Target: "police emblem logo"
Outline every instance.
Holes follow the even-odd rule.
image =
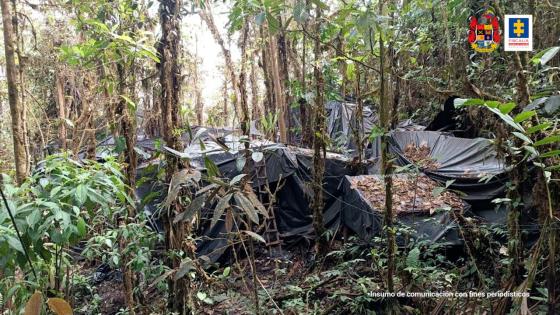
[[[469,35],[468,39],[471,46],[476,52],[493,52],[498,48],[501,37],[500,27],[498,19],[491,10],[486,10],[480,17],[471,16],[469,20],[470,22]]]

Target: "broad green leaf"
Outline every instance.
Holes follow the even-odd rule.
[[[530,110],[532,111],[525,111],[515,116],[513,120],[517,123],[523,122],[524,121],[530,118],[535,115],[536,115],[536,111]]]
[[[542,154],[541,155],[542,158],[547,158],[555,156],[560,155],[560,150],[553,150]]]
[[[264,154],[261,152],[253,152],[252,155],[252,160],[258,163],[258,162],[262,161],[263,157],[264,159]]]
[[[261,25],[264,23],[266,17],[266,13],[265,12],[261,12],[255,16],[255,23],[260,26]]]
[[[408,254],[406,260],[407,267],[412,268],[419,268],[419,265],[420,251],[418,247],[414,247]]]
[[[294,19],[296,22],[301,24],[305,22],[308,17],[305,1],[301,0],[296,1],[296,2],[294,6],[293,13]]]
[[[40,221],[41,217],[41,210],[39,209],[35,209],[26,217],[26,221],[28,225],[32,228]]]
[[[77,186],[76,191],[76,200],[78,204],[79,205],[83,205],[87,200],[87,196],[88,192],[87,187],[83,184],[81,184]]]
[[[212,177],[220,176],[219,175],[220,173],[218,168],[215,163],[211,160],[205,155],[204,158],[205,167],[207,171],[207,176]]]
[[[487,107],[488,109],[496,114],[507,124],[521,132],[524,133],[525,131],[523,128],[508,115],[506,115],[502,114],[499,110],[495,108]]]
[[[485,104],[485,101],[481,99],[468,99],[460,106],[481,106]]]
[[[499,109],[503,114],[507,114],[513,110],[516,106],[516,104],[512,102],[508,102],[510,103],[501,104],[499,105]]]
[[[136,103],[131,99],[128,96],[124,95],[120,95],[121,98],[123,98],[128,106],[128,107],[131,112],[135,112],[137,107]]]
[[[435,187],[432,192],[432,194],[434,197],[438,197],[439,196],[445,191],[445,187]]]
[[[236,160],[236,169],[241,172],[245,166],[246,162],[246,160],[244,156],[243,155],[239,155]]]
[[[531,134],[548,129],[551,125],[550,123],[546,122],[544,123],[538,124],[538,125],[527,128],[527,134]]]
[[[500,102],[496,101],[485,101],[485,105],[491,108],[499,108],[500,105],[502,105]],[[500,111],[501,113],[501,108]]]
[[[7,239],[9,246],[23,254],[25,254],[22,244],[19,239],[10,235],[7,235],[5,236]]]
[[[539,146],[557,142],[560,142],[560,135],[553,135],[544,138],[540,140],[535,142],[534,146]]]
[[[79,217],[77,221],[76,227],[78,232],[78,234],[80,237],[84,237],[86,234],[86,225],[85,220],[81,217]]]
[[[537,151],[534,147],[530,146],[523,146],[523,147],[527,152],[533,156],[537,156],[539,155]]]
[[[556,47],[551,47],[544,50],[535,55],[531,60],[535,64],[539,63],[542,65],[544,65],[550,61],[555,56],[560,52],[560,46],[554,46]]]
[[[251,190],[252,191],[245,192],[245,196],[249,199],[252,204],[258,211],[261,214],[266,218],[268,218],[268,212],[267,210],[258,198],[255,193]]]
[[[230,206],[229,201],[230,201],[232,197],[232,193],[228,193],[223,197],[219,201],[216,206],[214,210],[213,217],[211,221],[210,227],[213,227],[221,217],[226,209],[226,208]]]
[[[222,275],[224,277],[228,277],[230,273],[231,269],[231,268],[232,267],[228,266],[224,268]]]

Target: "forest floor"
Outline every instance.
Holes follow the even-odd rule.
[[[331,244],[331,253],[319,266],[309,250],[304,248],[278,251],[272,258],[263,246],[256,247],[257,290],[258,290],[260,314],[294,314],[307,313],[314,310],[327,313],[336,307],[340,297],[352,298],[363,295],[359,287],[352,285],[353,281],[343,275],[342,266],[333,263],[335,256],[344,245],[338,241]],[[193,298],[197,307],[197,314],[255,314],[254,281],[250,260],[246,257],[240,258],[236,263],[233,257],[229,257],[220,267],[207,270],[207,281],[199,286],[198,291],[193,293]],[[81,264],[76,267],[76,275],[85,281],[78,291],[74,302],[77,314],[88,314],[92,312],[103,314],[122,314],[126,306],[122,288],[122,274],[117,270],[111,270],[102,266],[88,266]],[[140,314],[165,314],[166,296],[160,291],[152,290],[145,297],[147,305],[141,308]],[[369,268],[364,260],[355,260],[352,269],[356,274]],[[333,294],[338,297],[329,299]]]
[[[346,242],[338,240],[330,242],[330,252],[320,260],[316,259],[311,248],[302,246],[283,251],[271,258],[264,245],[255,246],[255,258],[259,312],[255,312],[254,281],[250,258],[238,256],[244,251],[237,248],[238,261],[230,254],[224,256],[222,261],[205,270],[205,275],[198,274],[191,295],[197,314],[379,314],[384,312],[388,299],[370,294],[386,292],[387,255],[383,243],[375,245],[363,243],[353,236]],[[400,247],[397,263],[400,271],[394,278],[396,292],[476,292],[482,287],[489,292],[501,290],[500,275],[505,272],[506,265],[487,263],[489,251],[474,254],[479,263],[478,267],[470,260],[462,247],[451,248],[441,244],[431,244],[419,242],[405,248]],[[73,278],[77,284],[73,292],[75,314],[127,314],[123,291],[122,274],[105,266],[85,265],[82,261],[77,267]],[[444,314],[482,314],[502,303],[503,299],[465,296],[439,299],[435,298],[399,298],[401,314],[421,314],[439,309]],[[166,314],[166,281],[161,278],[158,284],[149,284],[143,294],[143,302],[135,314]],[[534,289],[530,298],[523,301],[526,308],[534,314],[546,314],[545,301]],[[384,242],[381,238],[374,242]]]

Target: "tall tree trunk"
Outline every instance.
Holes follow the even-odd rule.
[[[134,198],[135,192],[135,186],[137,159],[136,152],[134,148],[136,141],[135,118],[135,113],[130,111],[126,100],[120,96],[115,112],[120,122],[120,131],[125,140],[124,162],[126,166],[125,174],[126,176],[126,183],[128,187],[127,191],[128,195]],[[135,304],[133,292],[134,288],[134,275],[128,264],[130,257],[123,257],[123,284],[126,303],[131,314],[135,314]],[[128,93],[125,60],[117,63],[118,92],[122,96],[131,95],[134,93]],[[136,214],[136,209],[130,204],[127,215],[121,222],[127,224],[133,221]],[[123,252],[127,245],[125,238],[119,243]]]
[[[200,84],[199,75],[198,60],[194,64],[194,78],[195,100],[195,112],[197,125],[202,126],[203,124],[203,110],[204,106],[202,98],[202,94]],[[195,36],[195,58],[198,58],[198,38],[199,37]]]
[[[446,42],[446,61],[445,61],[447,77],[447,85],[449,89],[452,85],[452,75],[451,77],[452,69],[452,60],[453,62],[452,50],[451,37],[448,24],[447,4],[447,0],[443,0],[440,4],[441,11],[444,29],[444,34]]]
[[[323,194],[323,179],[325,168],[326,145],[324,137],[326,136],[325,119],[324,92],[324,82],[320,60],[321,56],[320,26],[321,24],[321,8],[316,5],[316,22],[315,31],[316,35],[314,51],[315,59],[314,73],[316,96],[315,94],[314,123],[316,127],[313,138],[313,148],[314,152],[313,159],[312,185],[314,194],[311,206],[313,210],[313,225],[315,233],[316,247],[317,253],[320,257],[326,253],[328,244],[324,236],[325,229],[323,219],[323,209],[324,205]]]
[[[312,144],[313,135],[311,124],[309,105],[306,99],[303,96],[299,101],[300,113],[300,117],[302,128],[302,145],[309,148]],[[307,92],[306,75],[306,71],[307,62],[306,58],[307,54],[307,27],[309,21],[305,20],[302,26],[303,35],[302,42],[302,71],[300,80],[302,87],[302,93],[304,96]],[[305,7],[308,12],[309,4],[309,0],[306,0],[306,5]]]
[[[287,47],[285,31],[281,15],[279,18],[280,23],[277,38],[278,58],[279,74],[279,78],[281,85],[281,90],[282,92],[280,96],[282,98],[281,107],[279,112],[280,114],[278,118],[280,124],[283,119],[284,130],[284,134],[281,133],[281,137],[283,143],[290,143],[290,136],[291,116],[289,104],[291,103],[291,98],[288,92],[290,79],[289,76],[289,63],[287,55]]]
[[[264,82],[265,86],[266,94],[266,100],[264,106],[264,112],[267,116],[272,113],[275,112],[274,108],[275,100],[275,96],[274,87],[272,83],[273,78],[272,77],[271,67],[270,65],[271,61],[269,55],[268,40],[268,36],[265,36],[264,26],[261,25],[259,29],[260,37],[264,44],[261,53],[260,65],[263,71]]]
[[[395,241],[395,237],[393,229],[392,188],[393,185],[392,178],[391,164],[389,156],[388,141],[388,133],[390,125],[390,110],[388,98],[388,90],[387,65],[385,47],[383,36],[379,36],[380,88],[379,86],[380,108],[380,125],[384,132],[381,139],[381,155],[382,173],[385,185],[385,201],[384,228],[386,233],[388,253],[387,270],[387,290],[394,293],[394,289],[395,261],[395,252],[396,246]],[[379,1],[379,15],[382,16],[385,14],[384,9],[385,5],[383,1]],[[388,302],[388,308],[389,312],[393,312],[394,299]],[[372,32],[370,28],[370,37]]]
[[[338,62],[339,70],[339,75],[341,79],[341,84],[339,93],[340,93],[341,99],[343,102],[345,98],[347,93],[347,83],[346,72],[347,66],[346,61],[344,58],[340,58]],[[343,31],[340,31],[340,32],[336,38],[336,50],[339,58],[341,53],[342,55],[344,51],[344,36]]]
[[[285,102],[286,100],[283,87],[280,66],[280,59],[278,46],[278,42],[270,29],[268,31],[268,54],[270,62],[270,66],[272,81],[274,88],[274,101],[273,107],[277,114],[278,128],[280,137],[279,141],[282,143],[288,143],[288,132],[287,130],[288,126],[285,118],[286,116],[286,107]]]
[[[17,183],[21,185],[29,173],[29,160],[26,147],[25,105],[20,100],[18,96],[17,77],[17,68],[15,60],[15,37],[10,6],[8,0],[2,0],[1,5],[4,39],[4,43],[6,63],[6,76],[8,87],[8,93],[12,126],[12,130],[16,176]]]
[[[253,120],[258,121],[261,117],[262,113],[259,102],[259,90],[256,70],[254,62],[250,62],[250,75],[251,95],[251,99],[252,111],[251,115]],[[257,58],[256,52],[253,56]]]
[[[159,13],[162,33],[158,49],[160,56],[159,68],[160,72],[161,96],[161,106],[163,118],[162,127],[163,138],[167,146],[178,151],[182,151],[182,144],[180,140],[180,136],[177,132],[180,126],[179,115],[179,108],[181,81],[181,70],[179,64],[180,52],[180,18],[181,0],[161,0]],[[162,219],[165,231],[165,245],[168,252],[184,251],[189,257],[193,255],[192,244],[188,244],[184,237],[190,233],[190,227],[188,223],[173,223],[175,211],[180,211],[178,203],[174,203],[170,209],[163,212]],[[177,280],[169,279],[168,284],[169,291],[168,306],[170,310],[181,315],[191,313],[190,307],[192,303],[190,296],[190,282],[187,276]],[[174,175],[179,170],[181,162],[178,157],[171,155],[166,155],[166,181],[170,182]],[[169,257],[166,262],[169,268],[176,269],[180,268],[181,257]]]

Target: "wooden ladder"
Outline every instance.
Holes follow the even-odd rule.
[[[274,206],[274,200],[271,200],[272,196],[270,191],[266,185],[268,185],[268,180],[267,175],[265,157],[258,162],[255,162],[255,169],[257,184],[257,191],[259,199],[268,212],[268,217],[264,223],[264,237],[270,256],[274,256],[281,253],[282,249],[282,241],[278,229],[275,214],[277,207]]]

